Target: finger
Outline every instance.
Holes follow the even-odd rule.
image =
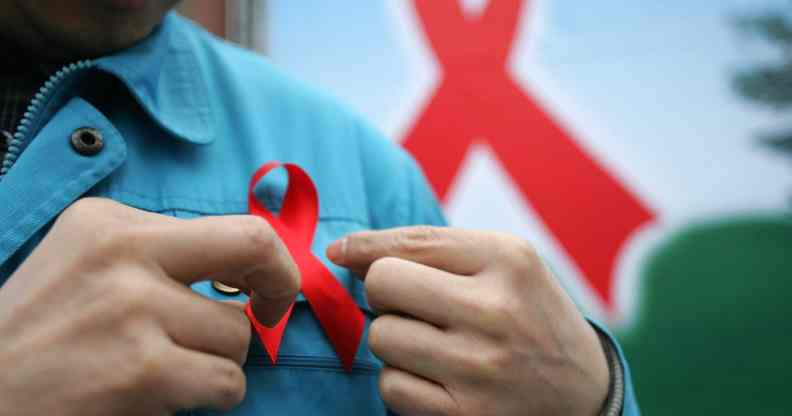
[[[449,335],[425,322],[393,315],[383,315],[374,320],[369,329],[368,344],[373,353],[388,365],[393,366],[441,384],[445,382],[456,373],[454,367],[460,364],[453,359],[459,346],[453,344]]]
[[[248,295],[254,313],[261,324],[271,327],[278,323],[284,314],[294,301],[294,297],[287,293],[292,288],[271,288],[266,291],[261,290],[257,291],[253,291],[248,287],[243,285],[242,287],[236,286],[241,290]],[[217,280],[227,285],[234,286],[234,281],[249,282],[256,282],[268,279],[271,274],[279,272],[276,270],[272,270],[265,266],[257,266],[244,271],[232,272],[225,272],[212,276]]]
[[[397,257],[458,274],[469,275],[476,274],[487,265],[489,257],[488,237],[479,232],[442,227],[433,227],[422,226],[416,227],[397,228],[379,231],[367,231],[351,234],[328,246],[327,255],[330,260],[339,265],[350,268],[360,274],[364,274],[366,269],[376,260],[385,257]]]
[[[175,222],[162,223],[139,227],[145,243],[143,250],[161,266],[175,279],[188,284],[205,279],[207,275],[230,270],[247,270],[258,267],[277,272],[284,275],[296,274],[296,267],[283,243],[265,220],[254,216],[240,215],[236,216],[215,216]],[[229,275],[234,284],[241,285],[248,282],[243,281],[245,274],[235,276]]]
[[[473,283],[472,279],[397,258],[387,257],[374,262],[365,278],[365,286],[368,304],[379,313],[389,313],[406,314],[424,320],[441,327],[447,327],[466,318],[470,311],[465,307],[468,303],[466,296]]]
[[[144,211],[101,198],[84,198],[74,204],[59,219],[59,223],[92,218],[105,221],[99,227],[106,240],[111,255],[132,254],[163,269],[171,277],[186,285],[218,273],[235,271],[224,276],[224,281],[249,293],[256,292],[253,303],[253,311],[261,322],[277,322],[294,299],[300,287],[299,272],[282,242],[264,219],[253,216],[227,216],[207,217],[191,220],[183,220]]]
[[[459,414],[457,405],[454,399],[443,386],[437,384],[404,371],[391,367],[386,366],[382,370],[379,381],[380,394],[387,407],[396,413],[403,416],[423,416]]]
[[[240,270],[242,273],[228,273],[223,275],[223,281],[254,294],[254,311],[261,322],[277,322],[286,308],[282,306],[293,302],[300,288],[300,278],[299,271],[285,246],[264,219],[253,216],[216,216],[184,221],[170,222],[142,227],[140,240],[146,244],[141,249],[174,279],[183,283],[189,284],[229,270]]]
[[[173,411],[201,408],[216,410],[227,411],[238,405],[244,398],[246,390],[246,378],[240,366],[229,359],[180,347],[175,345],[166,351],[166,357],[162,360],[168,364],[156,375],[157,381],[152,383],[160,399],[164,403]]]
[[[183,347],[227,358],[241,365],[246,359],[251,335],[250,323],[244,313],[244,305],[237,302],[219,302],[208,299],[193,292],[188,288],[173,282],[169,288],[160,290],[161,301],[153,303],[156,313],[166,332],[175,343]]]

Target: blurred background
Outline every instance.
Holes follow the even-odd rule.
[[[616,332],[630,360],[641,407],[647,415],[695,415],[792,414],[792,401],[787,397],[792,366],[792,90],[792,2],[785,0],[616,1],[540,0],[380,0],[376,1],[186,0],[180,10],[222,36],[265,55],[284,70],[332,94],[362,114],[391,139],[404,145],[420,162],[454,226],[504,230],[533,242],[586,313],[609,324]]]

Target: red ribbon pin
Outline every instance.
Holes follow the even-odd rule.
[[[282,164],[278,162],[269,162],[256,171],[249,184],[248,203],[250,214],[265,218],[279,236],[287,248],[301,272],[301,290],[338,356],[345,370],[350,372],[364,330],[365,318],[357,305],[345,289],[321,261],[312,254],[311,247],[318,219],[318,195],[314,183],[305,171],[295,164]],[[261,178],[280,166],[284,167],[288,174],[288,188],[285,194],[280,214],[276,217],[255,198],[254,188]],[[292,304],[278,323],[272,328],[264,326],[255,317],[249,302],[245,311],[273,363],[277,362],[278,352],[283,334],[294,305]]]

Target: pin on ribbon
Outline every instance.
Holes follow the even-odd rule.
[[[269,223],[281,239],[299,268],[301,275],[301,290],[347,372],[351,371],[355,355],[364,331],[365,319],[357,305],[345,289],[321,261],[312,254],[311,247],[318,219],[318,195],[315,185],[307,173],[295,164],[283,164],[273,161],[264,165],[257,170],[250,181],[248,193],[248,205],[250,214],[262,217]],[[277,217],[257,200],[254,193],[254,187],[262,178],[274,169],[283,166],[288,174],[288,187],[284,197],[280,213]],[[264,326],[254,316],[250,302],[247,303],[245,311],[267,352],[273,364],[276,364],[282,337],[294,305],[293,303],[278,323],[273,327]]]

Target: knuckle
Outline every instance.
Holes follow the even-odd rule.
[[[152,318],[150,304],[155,295],[151,282],[137,274],[136,270],[123,268],[115,271],[120,275],[114,275],[99,279],[84,278],[93,280],[83,287],[93,300],[85,308],[91,312],[85,315],[88,321],[95,325],[110,325],[111,330],[117,329],[120,334],[126,337],[132,338],[140,328],[140,324],[148,321]]]
[[[112,285],[110,296],[119,306],[126,309],[131,313],[130,309],[138,309],[146,306],[151,299],[157,294],[151,283],[147,279],[137,278],[118,278],[112,280],[111,287]]]
[[[103,260],[122,257],[131,252],[134,246],[138,243],[141,238],[140,233],[130,226],[117,226],[107,228],[97,235],[89,251],[91,255]]]
[[[490,410],[491,406],[488,401],[479,398],[465,402],[465,411],[463,412],[457,409],[451,411],[450,415],[459,415],[463,414],[468,415],[486,415]],[[541,413],[527,413],[530,414],[543,414]]]
[[[218,362],[214,368],[212,380],[214,384],[213,389],[217,402],[221,404],[222,410],[227,411],[239,404],[244,398],[246,390],[246,378],[241,368],[232,362],[223,360]]]
[[[370,277],[377,277],[383,274],[388,270],[392,268],[394,263],[397,259],[390,257],[383,257],[376,260],[370,265],[369,270],[367,276],[366,276],[368,281]]]
[[[102,224],[115,219],[126,218],[130,216],[128,211],[130,209],[121,204],[110,199],[97,197],[85,197],[77,200],[67,207],[58,217],[55,223],[55,227],[61,227],[69,229],[76,228],[84,233],[87,227],[97,228],[97,224]]]
[[[105,319],[109,319],[116,322],[126,322],[134,325],[137,320],[150,317],[152,299],[156,299],[161,293],[149,279],[141,278],[123,278],[107,278],[104,283],[100,283],[103,287],[99,289],[98,296],[102,299],[103,309],[106,313]]]
[[[499,371],[503,371],[506,369],[498,367],[501,365],[500,358],[489,352],[478,349],[475,351],[455,351],[452,358],[459,375],[465,378],[472,383],[484,383],[492,381]]]
[[[398,377],[393,369],[384,368],[381,373],[379,379],[379,388],[381,396],[384,402],[392,406],[399,403],[409,400],[407,393],[398,381]]]
[[[373,353],[379,355],[387,344],[384,339],[384,335],[387,333],[388,319],[388,315],[383,315],[373,320],[369,328],[368,341],[369,346]]]
[[[288,262],[286,271],[281,266],[273,267],[274,262],[261,266],[257,266],[244,275],[245,286],[249,288],[255,289],[255,295],[260,298],[269,301],[278,301],[293,300],[299,294],[301,287],[301,276],[300,271],[291,259],[290,258],[283,260]],[[258,284],[255,283],[257,278]]]
[[[279,248],[279,243],[276,234],[265,220],[255,216],[249,215],[239,217],[236,225],[238,231],[249,244],[261,253],[272,253]]]
[[[444,400],[439,403],[433,403],[431,408],[427,409],[425,415],[428,416],[450,416],[462,414],[453,409],[452,405],[446,404]],[[483,415],[487,414],[487,411],[477,413],[469,413],[475,415]]]
[[[416,226],[408,228],[402,235],[406,239],[412,242],[418,243],[434,241],[438,236],[440,230],[436,227],[424,225]]]
[[[378,310],[383,306],[382,301],[384,294],[387,290],[386,286],[388,281],[387,275],[398,266],[399,260],[389,257],[383,257],[373,262],[370,266],[364,282],[364,286],[369,304],[373,309]]]
[[[301,287],[301,274],[298,267],[296,265],[289,257],[288,259],[289,267],[289,271],[286,275],[285,281],[283,284],[284,298],[293,298],[297,296],[300,291]]]
[[[511,361],[509,355],[504,350],[495,347],[484,350],[475,354],[474,365],[481,377],[486,380],[492,380],[496,379],[501,375],[506,373],[511,365]]]
[[[504,332],[517,327],[519,323],[519,296],[505,290],[489,289],[491,290],[479,290],[474,293],[468,293],[461,297],[460,302],[466,310],[471,312],[471,316],[475,317],[472,323],[479,329],[492,336],[498,337],[506,335]]]
[[[157,347],[152,343],[141,343],[145,346],[139,348],[140,352],[138,360],[141,378],[145,380],[151,377],[155,377],[163,373],[164,360],[163,359],[162,348]]]
[[[409,228],[400,234],[396,244],[398,245],[401,251],[408,255],[416,256],[427,251],[439,241],[441,232],[438,227],[428,226],[418,226]]]
[[[490,313],[491,309],[490,302],[487,294],[480,291],[469,290],[460,294],[456,301],[463,310],[469,311],[471,316],[476,317],[480,317],[485,316]]]
[[[540,261],[540,257],[534,246],[528,242],[518,237],[510,235],[504,234],[499,237],[500,254],[502,258],[513,264],[525,264],[534,265]]]
[[[64,235],[71,239],[75,234],[88,236],[87,237],[74,240],[76,244],[70,245],[81,261],[88,261],[91,265],[93,260],[105,260],[117,256],[119,252],[129,240],[128,231],[132,228],[126,223],[114,220],[111,207],[118,204],[112,201],[99,198],[83,198],[78,200],[64,210],[57,219],[53,227],[53,235]]]
[[[58,221],[62,223],[75,223],[79,224],[89,221],[97,215],[102,214],[108,202],[100,198],[87,197],[79,199],[67,207],[60,215]]]
[[[453,402],[448,404],[439,404],[435,411],[435,416],[446,416],[463,415],[455,406]],[[482,411],[477,413],[469,413],[472,414],[480,415],[485,414],[491,409],[482,409]]]
[[[525,288],[534,286],[542,281],[541,276],[543,276],[544,264],[536,248],[528,242],[517,237],[503,234],[499,239],[497,258],[501,267],[501,271],[509,276],[508,281],[514,285],[513,288]]]
[[[380,396],[387,406],[393,409],[408,408],[414,408],[416,400],[415,394],[410,387],[410,382],[404,379],[395,369],[388,367],[384,367],[379,377],[378,383],[379,383]],[[448,416],[462,414],[456,407],[453,402],[440,401],[436,403],[423,403],[421,414],[429,416]],[[488,414],[488,411],[472,414]]]
[[[232,327],[232,346],[233,348],[232,357],[240,364],[244,362],[248,353],[251,335],[250,324],[244,313],[236,313],[237,317],[235,320],[237,322]]]
[[[126,360],[128,369],[125,377],[127,381],[127,387],[133,390],[161,387],[162,380],[165,376],[167,369],[165,368],[167,364],[164,358],[164,343],[154,341],[150,338],[144,336],[128,334],[125,340],[130,347],[129,351],[129,355]]]
[[[482,305],[483,312],[491,316],[493,321],[497,322],[501,322],[501,325],[507,325],[511,321],[515,314],[513,306],[514,303],[511,296],[507,294],[491,294],[487,297],[483,298],[481,303]]]
[[[526,241],[518,237],[508,234],[498,234],[497,238],[499,243],[503,250],[504,255],[523,257],[531,257],[536,255],[535,248]]]

